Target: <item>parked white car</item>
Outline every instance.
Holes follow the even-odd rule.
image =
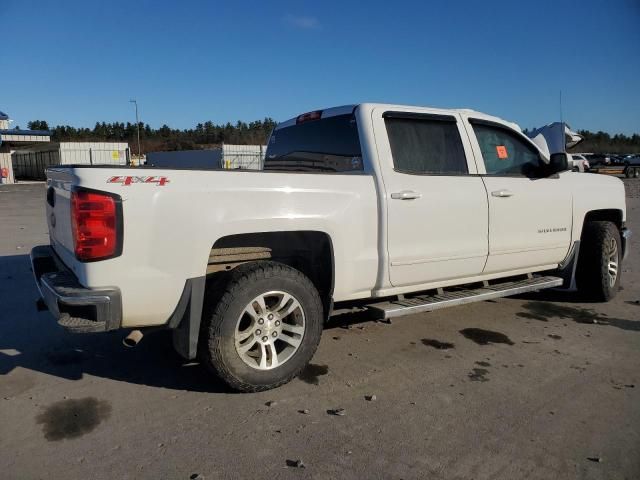
[[[590,168],[589,162],[585,156],[580,154],[570,154],[570,165],[574,171],[587,172]]]
[[[565,153],[547,158],[516,124],[470,110],[451,110],[384,104],[358,104],[310,112],[277,125],[268,142],[264,171],[125,168],[70,166],[48,169],[47,214],[51,244],[32,250],[33,270],[44,301],[61,326],[79,333],[133,328],[132,344],[147,328],[173,328],[175,348],[187,359],[199,358],[234,389],[257,392],[281,385],[299,374],[313,356],[327,318],[335,305],[361,305],[386,318],[551,287],[574,286],[594,301],[607,301],[617,293],[628,234],[623,183],[615,177],[572,175]]]

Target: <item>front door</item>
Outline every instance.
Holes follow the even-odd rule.
[[[483,158],[485,171],[483,178],[488,193],[489,207],[489,256],[484,272],[490,273],[555,265],[564,259],[570,247],[572,224],[572,195],[569,187],[563,180],[563,176],[571,173],[549,176],[545,173],[544,164],[537,149],[521,134],[504,125],[471,118],[469,122],[470,135],[477,150],[476,157]]]
[[[374,131],[384,186],[387,212],[387,242],[390,283],[395,287],[424,284],[479,275],[482,271],[488,255],[488,207],[486,191],[481,177],[476,175],[476,166],[468,143],[461,141],[465,136],[459,115],[426,109],[420,113],[405,111],[387,111],[378,108],[373,114]]]

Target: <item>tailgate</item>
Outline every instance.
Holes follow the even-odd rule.
[[[73,241],[71,219],[71,207],[70,200],[72,187],[77,184],[77,180],[71,168],[56,168],[47,170],[46,213],[47,223],[50,239],[50,243],[58,255],[64,260],[68,259],[73,256],[74,245]]]

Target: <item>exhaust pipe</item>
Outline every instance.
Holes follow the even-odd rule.
[[[141,340],[142,339],[144,334],[139,330],[132,330],[123,340],[124,347],[125,346],[131,348],[136,346]]]

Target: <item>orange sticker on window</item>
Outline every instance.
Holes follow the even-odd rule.
[[[503,145],[497,145],[496,148],[497,155],[499,159],[507,159],[508,157],[507,150],[505,146]]]

